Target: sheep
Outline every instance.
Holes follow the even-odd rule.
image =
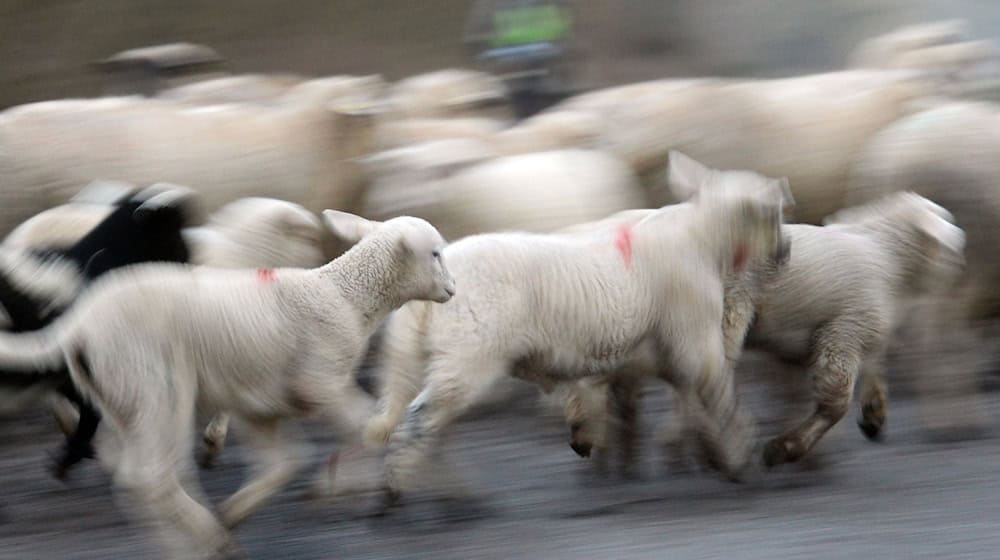
[[[808,419],[767,443],[762,454],[766,467],[799,461],[847,411],[857,376],[862,377],[860,430],[870,439],[879,439],[886,421],[887,391],[883,375],[885,352],[897,325],[906,318],[910,306],[924,296],[950,289],[964,262],[965,235],[948,210],[912,192],[898,192],[860,207],[848,208],[826,219],[827,226],[787,225],[793,249],[789,261],[779,267],[763,259],[750,264],[747,275],[733,277],[726,290],[726,319],[724,326],[729,366],[734,367],[745,341],[748,350],[762,350],[809,370],[816,405]],[[578,386],[567,409],[567,423],[578,428],[570,433],[573,450],[607,447],[601,430],[605,404],[601,387]],[[673,426],[662,439],[669,457],[677,463],[688,444],[698,440],[690,434],[691,416],[699,405],[683,398],[674,408]],[[619,389],[611,400],[619,410],[633,411],[639,392]],[[634,445],[635,418],[617,418],[623,425],[623,445]],[[625,448],[626,461],[634,461],[635,450]]]
[[[447,238],[454,239],[476,233],[506,230],[519,230],[540,233],[579,222],[596,219],[610,212],[644,205],[645,199],[636,178],[624,163],[611,156],[595,150],[568,149],[499,157],[489,144],[469,139],[452,139],[425,143],[378,153],[363,160],[364,168],[373,181],[364,201],[364,213],[376,219],[405,214],[420,216],[433,222]]]
[[[402,217],[380,223],[347,213],[325,210],[322,217],[335,234],[358,242],[340,257],[315,269],[230,270],[161,264],[118,270],[95,283],[65,315],[43,330],[21,335],[0,334],[0,362],[4,367],[42,369],[68,364],[73,383],[94,403],[120,438],[121,454],[115,474],[116,481],[130,489],[163,520],[186,532],[200,548],[212,552],[229,543],[228,533],[290,479],[299,466],[297,434],[278,435],[287,420],[322,413],[348,441],[358,436],[372,408],[371,399],[353,383],[353,374],[371,333],[388,313],[411,300],[445,303],[455,294],[455,284],[441,255],[446,242],[435,228],[420,218]],[[193,498],[188,439],[196,403],[208,410],[224,410],[241,419],[258,454],[259,472],[221,505],[218,518]]]
[[[952,19],[907,26],[905,26],[864,41],[850,54],[848,61],[848,68],[886,68],[891,66],[900,56],[912,51],[961,42],[968,38],[969,33],[968,24],[965,20]]]
[[[184,103],[197,104],[241,103],[272,103],[279,99],[290,90],[308,79],[297,75],[273,74],[244,74],[224,76],[195,82],[165,89],[158,92],[155,97]]]
[[[85,286],[112,269],[144,261],[188,262],[189,251],[181,230],[190,216],[192,190],[173,186],[155,185],[140,192],[131,192],[121,198],[89,232],[71,246],[64,248],[0,249],[0,302],[10,318],[9,330],[15,332],[35,330],[43,327],[67,309]],[[52,397],[49,404],[68,438],[53,467],[54,475],[61,479],[71,465],[92,454],[90,439],[99,422],[96,413],[68,381],[68,373],[64,368],[53,372],[41,384],[35,375],[0,376],[0,387],[21,392],[20,407],[36,402],[38,396]],[[79,425],[70,428],[67,409],[52,388],[79,408]],[[5,393],[5,401],[15,398]]]
[[[926,435],[933,438],[966,438],[982,432],[988,423],[984,401],[978,391],[976,375],[990,366],[979,362],[993,358],[981,343],[992,339],[990,329],[1000,315],[1000,301],[996,287],[1000,282],[1000,267],[993,251],[1000,239],[1000,166],[1000,139],[994,129],[1000,118],[997,104],[976,102],[949,102],[913,115],[888,126],[866,144],[855,165],[847,198],[851,204],[860,204],[898,190],[913,190],[952,211],[959,226],[968,233],[967,266],[959,284],[951,293],[927,300],[901,336],[901,368],[913,377]]]
[[[447,306],[407,304],[389,318],[383,338],[382,372],[377,414],[368,425],[364,439],[369,446],[388,446],[383,482],[386,512],[396,504],[420,462],[431,456],[444,429],[506,372],[551,390],[559,383],[589,376],[607,376],[632,361],[670,352],[671,376],[656,372],[684,393],[696,394],[709,413],[702,417],[706,440],[716,443],[718,468],[734,479],[746,465],[753,423],[742,413],[723,374],[722,291],[720,272],[742,266],[745,257],[786,251],[781,232],[782,193],[778,182],[750,172],[711,172],[681,154],[672,154],[671,165],[683,180],[710,181],[718,189],[705,189],[693,203],[660,210],[632,227],[577,234],[548,235],[514,232],[474,235],[451,243],[444,252],[461,291]]]
[[[496,118],[508,122],[512,117],[506,88],[501,80],[485,72],[456,68],[449,68],[407,77],[392,84],[388,93],[388,101],[396,118],[430,118],[471,116]]]
[[[541,115],[570,110],[587,113],[598,119],[596,146],[624,160],[642,180],[647,192],[648,206],[656,207],[677,201],[671,197],[661,173],[670,149],[677,149],[720,169],[751,168],[769,176],[787,176],[796,200],[796,217],[803,223],[820,224],[823,217],[843,208],[849,168],[865,141],[891,122],[913,111],[913,104],[939,91],[918,72],[906,70],[848,70],[788,78],[744,80],[715,78],[655,81],[596,91],[566,100],[545,111]]]
[[[274,199],[252,197],[235,200],[213,214],[205,226],[184,228],[183,234],[191,253],[190,261],[195,264],[222,268],[285,267],[311,268],[322,264],[321,225],[315,215],[296,204]],[[2,245],[25,249],[69,245],[108,214],[109,206],[93,204],[101,198],[92,185],[77,198],[78,202],[50,209],[27,221],[12,232]],[[205,431],[202,466],[211,466],[224,446],[229,419],[224,413],[212,418]],[[62,412],[60,421],[67,435],[75,430],[71,411]],[[71,465],[63,465],[59,472],[63,478]],[[99,188],[108,189],[103,181]]]
[[[378,88],[378,76],[342,76],[305,82],[289,90],[278,104],[266,107],[249,104],[194,106],[157,99],[114,98],[48,101],[13,107],[0,114],[0,205],[0,235],[6,235],[16,224],[51,206],[62,203],[94,177],[104,177],[141,184],[163,181],[187,185],[200,192],[208,213],[239,197],[271,195],[295,202],[316,213],[327,206],[349,209],[360,200],[363,184],[352,158],[370,152],[376,108],[357,92]]]
[[[470,138],[489,143],[504,127],[504,123],[490,118],[454,118],[407,118],[403,119],[383,118],[377,129],[376,151],[385,151],[430,141],[457,138]]]

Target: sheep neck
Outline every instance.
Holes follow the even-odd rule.
[[[753,255],[749,255],[748,238],[754,234],[749,224],[729,207],[719,204],[707,204],[696,208],[691,217],[691,234],[700,246],[706,249],[722,275],[741,270]]]
[[[369,334],[374,331],[388,313],[401,306],[405,301],[400,288],[400,262],[396,252],[397,245],[390,240],[373,236],[360,242],[335,260],[320,269],[321,276],[325,276],[334,285],[338,287],[343,296],[359,314],[366,330]]]

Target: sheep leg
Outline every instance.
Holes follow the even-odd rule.
[[[186,406],[178,405],[176,411],[156,410],[157,404],[152,404],[146,408],[152,412],[142,425],[125,429],[120,440],[122,447],[115,475],[116,481],[131,492],[155,519],[181,531],[187,537],[192,538],[198,548],[216,554],[231,549],[236,546],[229,533],[212,512],[190,494],[185,487],[185,483],[198,495],[197,485],[191,476],[189,434],[194,405]],[[162,431],[169,428],[168,433]]]
[[[475,364],[466,364],[471,367],[455,367],[463,364],[439,362],[433,365],[426,386],[408,406],[405,417],[390,439],[383,478],[384,513],[397,504],[404,489],[408,489],[416,473],[421,469],[428,458],[437,451],[443,431],[473,404],[478,394],[495,383],[504,373],[503,363],[491,364],[480,368],[481,374],[473,375],[470,371]]]
[[[708,326],[700,330],[702,336],[691,335],[680,339],[673,352],[674,368],[662,371],[660,376],[674,386],[680,399],[694,403],[691,410],[701,412],[693,415],[703,449],[708,453],[708,465],[721,472],[732,481],[739,481],[740,473],[749,463],[755,436],[755,429],[752,420],[740,405],[735,389],[734,376],[725,368],[725,347],[722,330],[718,327],[719,323],[709,322]]]
[[[276,419],[264,420],[257,419],[245,422],[248,440],[256,456],[255,473],[248,482],[223,502],[219,509],[223,525],[229,529],[233,529],[287,484],[304,465],[303,441],[297,432],[282,432],[280,421]]]
[[[845,415],[848,409],[858,371],[861,365],[860,352],[851,344],[858,344],[856,340],[846,343],[829,340],[830,333],[837,331],[835,327],[818,333],[818,347],[811,368],[811,373],[815,403],[814,411],[806,420],[793,429],[771,440],[765,447],[763,457],[766,466],[771,467],[785,463],[794,463],[806,455],[823,435]],[[838,329],[843,332],[855,332],[841,325]]]
[[[365,441],[370,445],[382,447],[388,445],[391,434],[407,410],[407,406],[417,395],[425,383],[424,377],[426,373],[422,358],[422,335],[413,323],[421,323],[419,319],[411,320],[413,311],[405,308],[398,312],[397,316],[391,318],[381,341],[381,372],[378,382],[378,397],[375,416],[369,421],[364,434]]]
[[[689,445],[693,442],[698,441],[695,419],[691,407],[695,404],[684,399],[681,394],[675,392],[670,413],[667,416],[668,425],[661,430],[657,437],[658,445],[662,451],[666,463],[670,471],[680,473],[688,470],[688,463]]]
[[[100,415],[93,406],[81,400],[79,404],[79,421],[76,429],[67,440],[59,457],[53,466],[53,475],[60,480],[65,478],[70,468],[86,458],[93,458],[95,454],[92,443],[100,422]]]
[[[604,384],[594,384],[592,379],[585,379],[567,383],[560,383],[555,388],[563,405],[563,413],[565,421],[570,430],[570,446],[577,455],[587,459],[592,453],[604,455],[607,444],[606,434],[603,428],[608,421],[606,417],[608,390]]]
[[[857,423],[864,435],[871,440],[878,440],[882,438],[887,415],[887,386],[884,376],[884,369],[882,359],[868,359],[863,362],[861,372],[862,379],[861,398],[862,419]]]
[[[219,413],[212,418],[203,433],[202,442],[202,446],[199,461],[199,465],[204,468],[210,468],[214,466],[218,456],[224,448],[228,431],[230,416],[226,413]]]
[[[609,416],[615,429],[616,439],[620,447],[619,474],[625,478],[633,478],[637,476],[639,422],[642,382],[637,376],[619,375],[609,385],[608,389],[609,397]]]

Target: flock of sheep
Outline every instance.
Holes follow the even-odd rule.
[[[305,440],[290,420],[325,417],[342,442],[384,454],[380,486],[388,513],[419,481],[448,471],[437,450],[448,427],[479,402],[503,397],[504,378],[516,377],[538,385],[565,417],[573,451],[603,461],[620,445],[625,470],[637,460],[635,411],[645,379],[668,382],[676,402],[661,441],[671,460],[693,459],[732,480],[743,479],[759,457],[767,467],[800,461],[847,412],[859,382],[862,432],[880,438],[887,424],[887,369],[903,371],[919,387],[928,429],[961,432],[983,426],[976,384],[1000,307],[1000,266],[990,250],[1000,239],[1000,106],[977,100],[994,54],[991,42],[971,40],[962,21],[909,26],[859,45],[846,70],[781,79],[664,79],[598,90],[571,97],[521,122],[510,122],[502,81],[481,72],[445,69],[387,84],[378,76],[224,76],[166,89],[152,95],[44,101],[0,112],[0,319],[0,382],[7,414],[45,403],[68,438],[53,470],[61,478],[79,461],[95,455],[165,530],[187,536],[164,539],[165,552],[180,556],[229,554],[238,548],[229,532],[284,486],[303,468]],[[742,350],[762,350],[809,375],[811,413],[757,451],[758,427],[736,394]],[[214,509],[199,491],[193,440],[205,413],[202,465],[210,465],[222,450],[231,419],[256,452],[256,471],[238,491]],[[355,378],[363,364],[377,366],[374,398]]]

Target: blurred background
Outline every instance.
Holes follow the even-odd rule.
[[[317,75],[380,73],[392,80],[427,71],[471,63],[461,40],[474,3],[468,0],[423,0],[419,2],[386,2],[301,0],[292,5],[266,0],[222,1],[92,0],[8,0],[0,8],[0,54],[5,62],[0,69],[0,107],[45,99],[100,94],[103,80],[90,64],[125,49],[179,41],[207,44],[226,58],[226,68],[235,73],[278,72]],[[842,67],[850,50],[862,40],[906,24],[958,17],[967,18],[974,36],[992,36],[1000,26],[1000,9],[990,0],[880,0],[876,2],[863,0],[632,0],[626,1],[572,1],[579,87],[583,89],[670,76],[715,75],[740,76],[783,76]]]

